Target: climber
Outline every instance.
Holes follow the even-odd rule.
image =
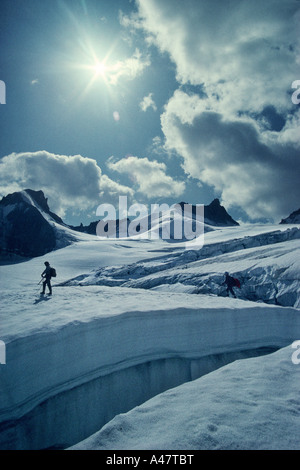
[[[49,290],[49,294],[47,295],[52,295],[52,291],[51,280],[51,273],[52,269],[49,262],[47,261],[44,263],[46,267],[42,274],[40,275],[45,279],[43,282],[43,289],[41,293],[41,294],[45,294],[45,290],[46,286],[47,286]]]
[[[230,276],[228,272],[225,272],[225,280],[223,284],[225,284],[227,285],[227,289],[226,290],[229,296],[229,292],[234,296],[232,297],[236,298],[236,295],[234,291],[233,292],[233,287],[240,287],[240,285],[239,281],[231,276]]]

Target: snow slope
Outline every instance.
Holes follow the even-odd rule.
[[[163,393],[125,414],[120,414],[91,437],[71,448],[71,450],[157,449],[194,450],[299,450],[300,444],[299,434],[300,426],[299,422],[300,406],[299,388],[300,378],[300,364],[294,364],[292,360],[295,349],[290,346],[263,357],[238,360],[198,379]]]
[[[242,288],[239,296],[245,299],[286,306],[300,307],[299,271],[300,247],[300,231],[298,227],[292,226],[283,231],[280,227],[267,228],[248,225],[240,228],[214,230],[205,236],[205,244],[201,250],[195,250],[191,243],[191,250],[181,249],[165,249],[166,254],[143,262],[138,262],[120,266],[106,266],[68,281],[67,285],[98,285],[121,286],[149,289],[170,290],[171,284],[175,291],[179,290],[189,293],[198,293],[226,295],[224,284],[224,271],[229,271],[241,280]]]
[[[194,295],[198,280],[211,278],[220,283],[225,269],[232,272],[271,268],[269,275],[285,267],[280,276],[288,272],[286,288],[292,283],[294,292],[299,293],[299,267],[295,253],[299,250],[298,228],[281,227],[240,227],[217,230],[207,233],[203,253],[185,249],[177,243],[173,245],[162,240],[102,240],[86,235],[72,245],[27,262],[0,267],[2,312],[0,338],[6,344],[6,365],[0,364],[0,448],[17,449],[36,449],[56,446],[65,448],[81,441],[97,431],[117,415],[128,411],[166,390],[202,376],[235,360],[243,358],[240,368],[247,367],[246,357],[260,355],[288,345],[300,338],[300,314],[298,308],[249,301],[244,295],[242,299],[224,298],[221,290],[219,296],[204,294]],[[38,280],[46,259],[57,269],[58,277],[54,282],[53,298],[39,297]],[[235,385],[232,381],[232,388],[227,387],[234,403]],[[276,388],[281,382],[273,377],[273,384]],[[160,282],[153,284],[153,278],[158,278]],[[150,439],[146,449],[155,442]],[[174,277],[177,271],[181,278]]]

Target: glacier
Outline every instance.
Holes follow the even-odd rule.
[[[119,414],[99,431],[85,440],[70,448],[70,450],[100,450],[104,451],[132,449],[136,451],[135,455],[140,455],[138,450],[165,450],[164,454],[171,454],[179,451],[192,455],[192,461],[195,457],[195,450],[299,450],[299,416],[300,406],[299,391],[300,369],[291,360],[294,349],[289,346],[266,356],[237,360],[194,381],[189,382],[160,394],[125,414]]]
[[[6,348],[6,364],[0,364],[0,449],[23,449],[72,448],[128,412],[129,419],[135,408],[161,396],[169,390],[178,390],[190,383],[195,383],[226,369],[230,363],[240,363],[240,374],[253,357],[272,357],[300,338],[299,293],[299,269],[297,256],[300,246],[298,227],[254,227],[220,229],[206,234],[205,253],[180,248],[179,244],[172,244],[159,240],[150,243],[145,240],[102,240],[85,235],[72,245],[23,263],[0,267],[2,289],[1,300],[4,307],[1,322],[1,338]],[[37,282],[46,258],[57,269],[58,277],[54,284],[52,298],[40,298]],[[222,277],[225,270],[241,275],[244,282],[238,299],[225,297]],[[248,296],[254,285],[262,287],[264,295],[258,302]],[[272,297],[275,289],[277,302]],[[296,364],[290,364],[298,371]]]

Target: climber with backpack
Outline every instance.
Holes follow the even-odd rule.
[[[225,284],[227,285],[227,289],[226,290],[229,296],[229,292],[234,296],[232,297],[236,298],[236,295],[234,291],[233,292],[233,287],[239,287],[240,289],[240,284],[239,280],[231,276],[230,276],[228,272],[225,272],[225,280],[223,284]]]
[[[52,289],[51,282],[50,282],[52,277],[56,277],[56,273],[55,269],[51,267],[49,262],[47,261],[44,263],[46,267],[42,274],[41,275],[43,279],[46,279],[43,282],[43,289],[41,293],[42,295],[45,294],[46,285],[48,287],[49,291],[48,295],[52,295]]]

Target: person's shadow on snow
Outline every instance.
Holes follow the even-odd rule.
[[[39,303],[43,301],[47,301],[50,300],[51,297],[49,296],[42,295],[34,301],[34,305]]]

